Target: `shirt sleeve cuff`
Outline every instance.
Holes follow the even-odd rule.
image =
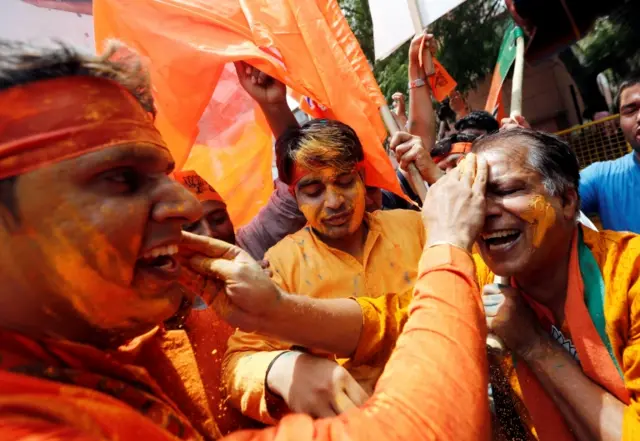
[[[420,278],[424,275],[432,270],[445,266],[454,266],[460,271],[467,275],[472,279],[475,279],[475,264],[469,253],[456,247],[449,245],[443,244],[430,247],[425,247],[419,263],[418,273]]]

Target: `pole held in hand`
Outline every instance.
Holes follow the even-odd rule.
[[[513,117],[522,115],[522,98],[524,66],[524,62],[525,44],[524,37],[521,35],[516,38],[516,55],[512,85],[511,109],[510,116]]]
[[[422,177],[414,163],[410,163],[408,167],[408,173],[415,189],[421,201],[425,200],[427,192],[427,187]],[[386,127],[390,135],[392,136],[399,131],[397,124],[388,106],[384,104],[380,109],[381,116]]]

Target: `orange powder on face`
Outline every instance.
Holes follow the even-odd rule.
[[[535,248],[539,247],[546,233],[556,221],[556,212],[548,201],[543,196],[539,195],[533,198],[529,203],[529,207],[521,216],[524,220],[534,225],[534,229],[533,244]]]
[[[362,182],[359,182],[356,187],[356,195],[354,199],[354,214],[351,220],[351,223],[349,227],[349,232],[355,232],[359,228],[363,218],[364,213],[366,209],[366,188]]]

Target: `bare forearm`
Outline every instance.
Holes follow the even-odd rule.
[[[429,87],[427,85],[410,89],[409,93],[410,99],[409,118],[407,127],[409,132],[414,135],[419,136],[426,142],[425,147],[430,151],[435,144],[436,130],[436,126],[435,113],[432,104]]]
[[[282,135],[286,130],[292,127],[298,127],[299,125],[293,113],[289,107],[286,101],[276,104],[271,104],[260,106],[276,139]]]
[[[350,357],[357,348],[363,324],[363,317],[361,307],[354,299],[316,299],[300,295],[283,294],[282,298],[274,314],[264,320],[260,325],[259,332],[301,346],[331,353],[341,357]]]
[[[591,380],[585,375],[580,367],[565,350],[549,340],[545,340],[523,358],[559,409],[568,425],[581,440],[604,441],[619,441],[622,437],[623,416],[625,405],[612,395]]]

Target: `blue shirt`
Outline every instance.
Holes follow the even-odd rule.
[[[601,219],[604,229],[618,231],[628,231],[640,234],[640,179],[640,164],[634,152],[632,152],[614,161],[598,162],[591,165],[582,171],[579,191],[581,199],[581,209],[587,214],[597,214]]]

